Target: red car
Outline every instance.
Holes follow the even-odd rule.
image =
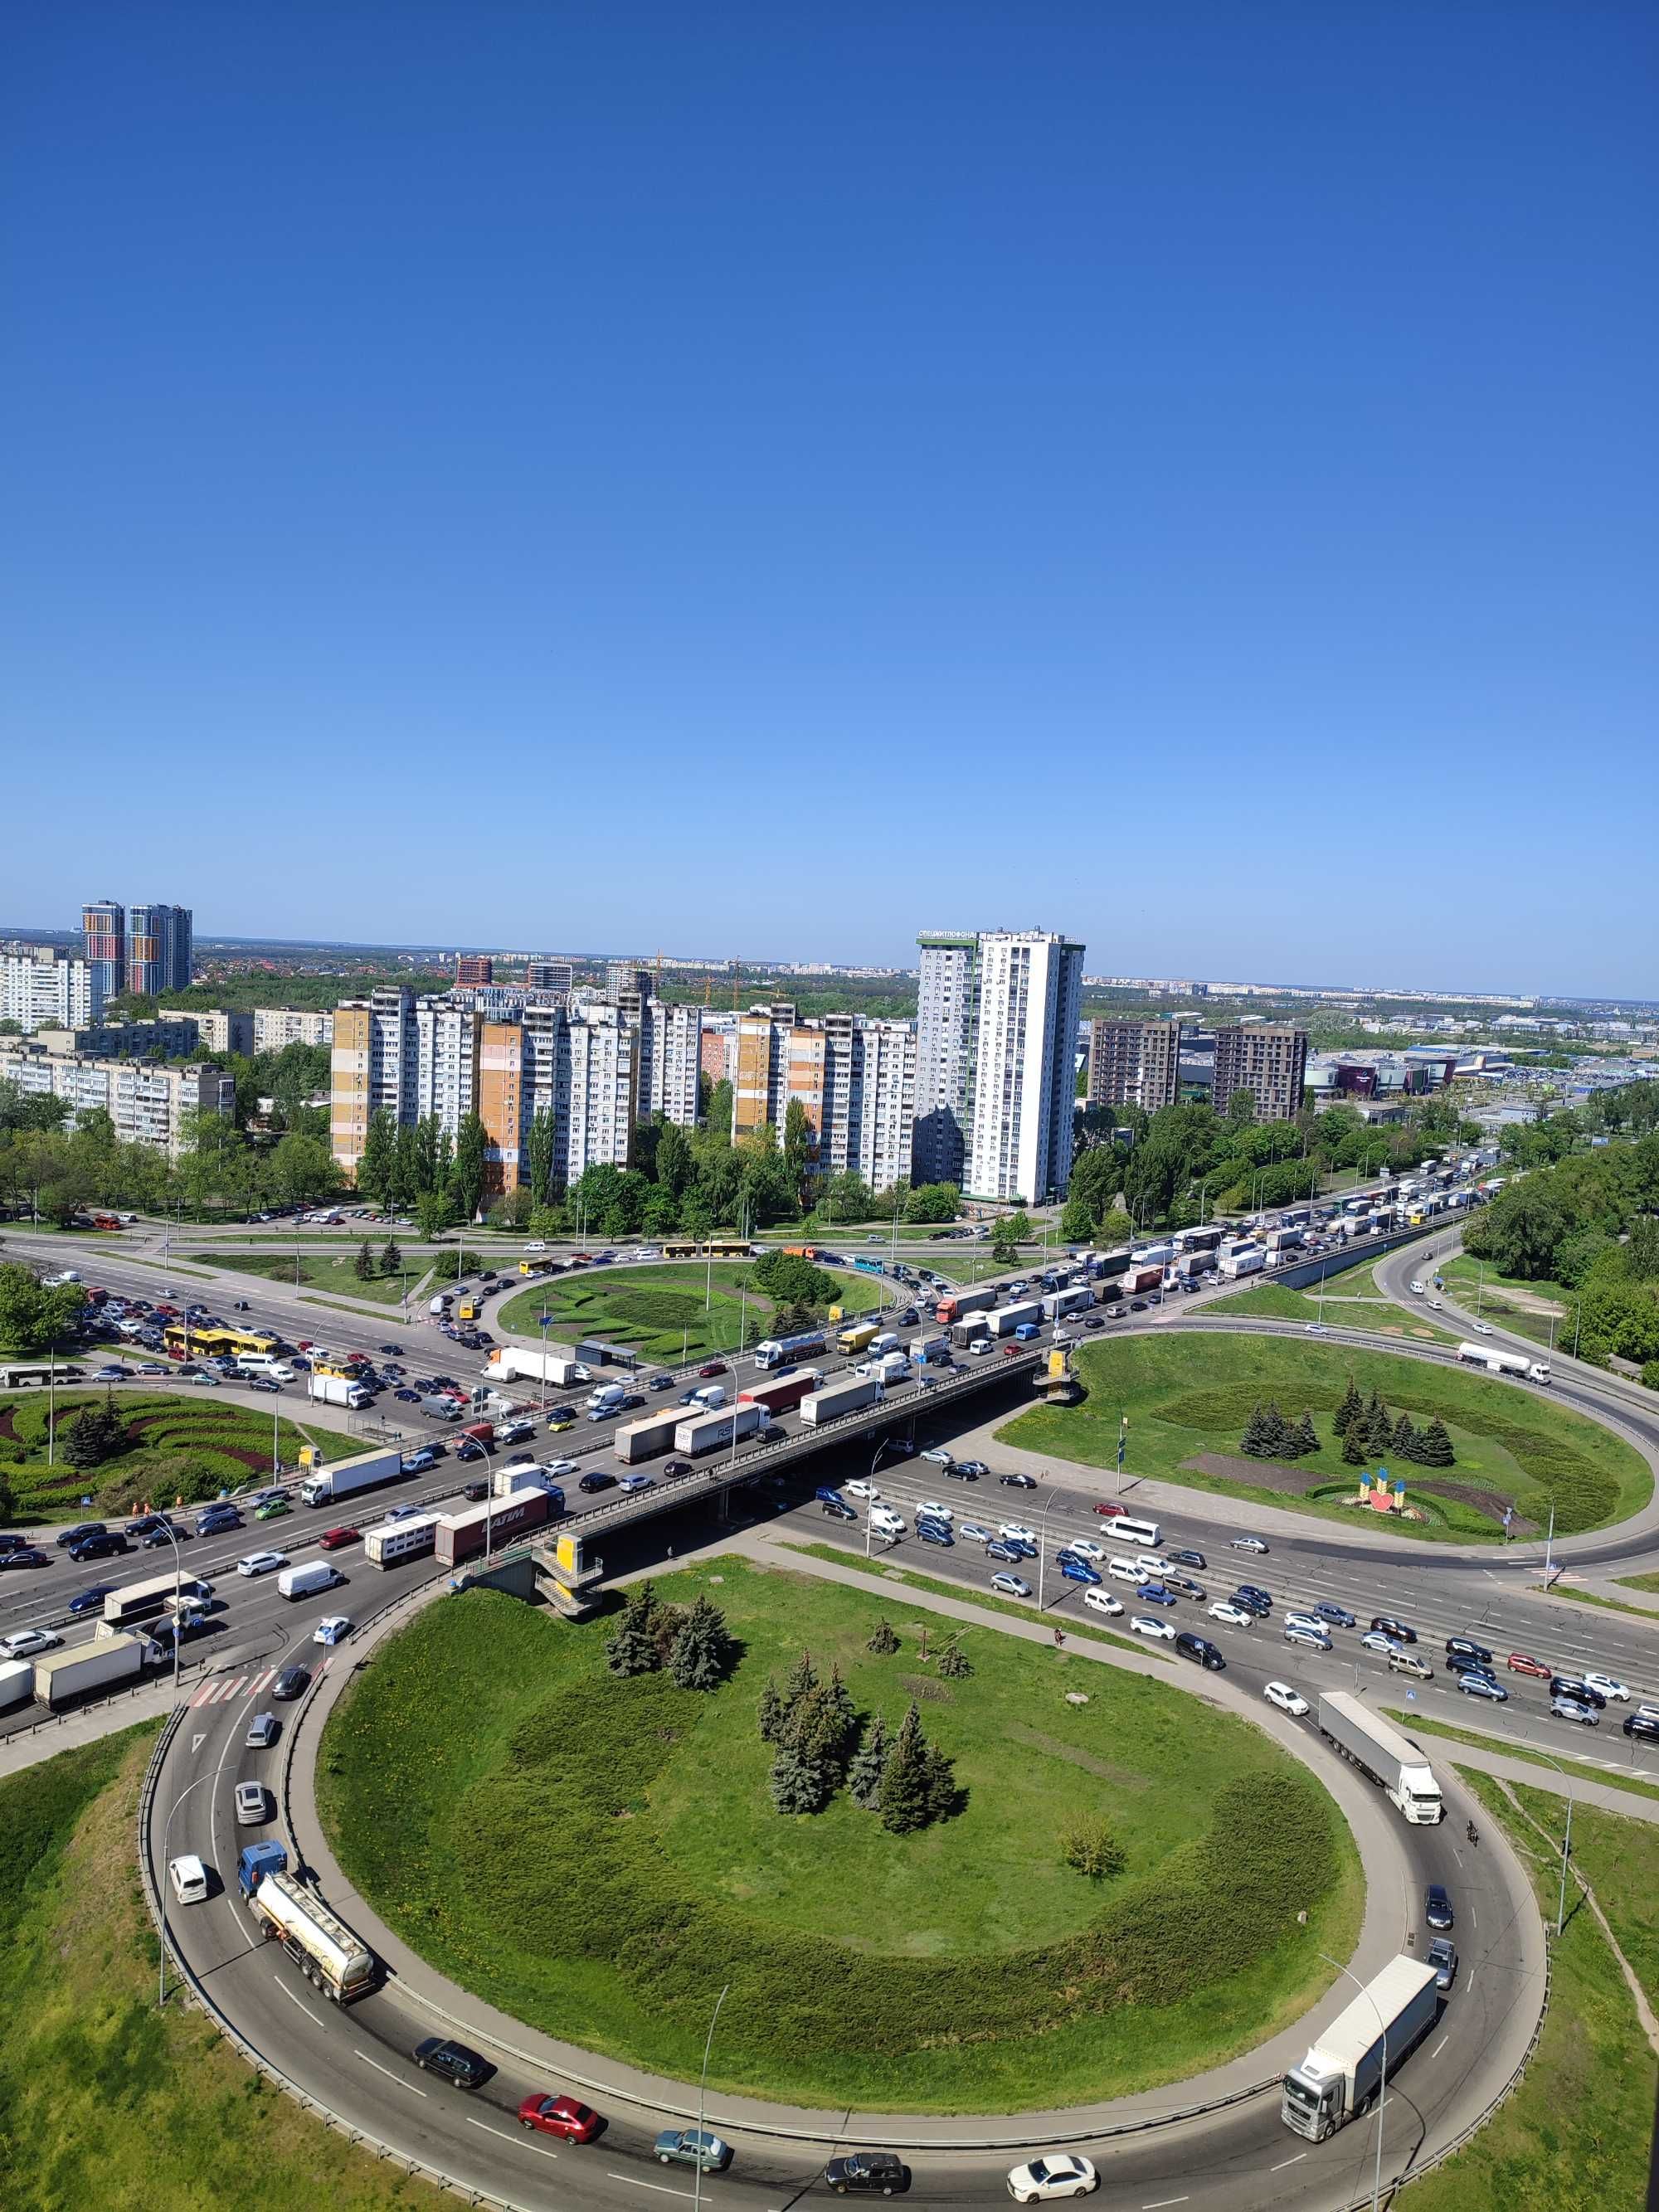
[[[326,1530],[319,1539],[320,1548],[331,1551],[343,1547],[357,1540],[360,1532],[353,1528],[341,1527]]]
[[[1553,1671],[1551,1668],[1527,1654],[1513,1651],[1509,1656],[1507,1663],[1510,1670],[1540,1679],[1550,1679]]]
[[[590,2142],[600,2126],[599,2116],[586,2105],[569,2097],[533,2094],[524,2098],[519,2110],[520,2123],[524,2129],[549,2133],[570,2142]]]
[[[1102,1501],[1096,1504],[1094,1510],[1097,1515],[1109,1518],[1118,1517],[1125,1514],[1127,1509],[1121,1503],[1115,1501]]]
[[[712,1360],[702,1364],[698,1370],[700,1377],[712,1377],[726,1374],[728,1370],[726,1363],[719,1360]]]

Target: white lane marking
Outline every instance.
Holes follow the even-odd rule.
[[[637,2179],[632,2176],[609,2170],[609,2178],[618,2179],[659,2193],[670,2194],[691,2201],[694,2195],[693,2191]]]
[[[557,2157],[556,2152],[532,2140],[529,2130],[521,2130],[515,2133],[501,2130],[473,2117],[466,2116],[468,2124],[507,2141],[520,2143],[522,2147],[532,2149],[550,2157]]]
[[[1478,1921],[1474,1907],[1470,1906],[1470,1920],[1472,1928],[1478,1928]]]
[[[1309,2154],[1303,2152],[1272,2167],[1269,2171],[1277,2172],[1300,2162]]]
[[[1437,2055],[1449,2039],[1449,2032],[1434,2047],[1430,2055],[1431,2057]]]
[[[1176,2198],[1164,2200],[1157,2200],[1143,2206],[1142,2212],[1160,2212],[1160,2208],[1175,2205],[1189,2201],[1189,2197],[1183,2196]]]
[[[198,1752],[201,1746],[207,1739],[206,1732],[197,1732],[192,1735],[191,1747],[191,1756]]]
[[[319,2026],[323,2024],[321,2016],[315,2014],[288,1983],[281,1974],[273,1974],[273,1979],[286,1996],[301,2009],[306,2011]]]
[[[424,2098],[428,2093],[416,2085],[408,2082],[392,2070],[354,2047],[355,2054],[362,2061],[413,2093]]]

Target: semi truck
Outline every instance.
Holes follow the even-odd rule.
[[[1176,1245],[1172,1242],[1164,1241],[1133,1249],[1131,1255],[1132,1265],[1146,1266],[1156,1263],[1163,1266],[1176,1256]]]
[[[361,1410],[372,1403],[372,1394],[365,1385],[350,1378],[313,1371],[307,1378],[307,1395],[314,1401],[341,1407],[351,1410]]]
[[[568,1348],[541,1350],[503,1346],[492,1352],[481,1374],[500,1384],[521,1378],[562,1389],[592,1379],[587,1365],[572,1356]]]
[[[78,1697],[137,1678],[143,1667],[147,1645],[145,1638],[118,1632],[88,1643],[41,1656],[34,1661],[34,1692],[41,1703],[54,1710]]]
[[[342,2005],[370,1989],[375,1978],[375,1960],[367,1946],[295,1876],[284,1869],[264,1873],[246,1897],[247,1907],[264,1940],[276,1942],[313,1985],[331,2001]]]
[[[1443,1803],[1439,1785],[1420,1747],[1389,1723],[1371,1712],[1352,1692],[1320,1692],[1317,1707],[1319,1731],[1336,1749],[1381,1787],[1410,1825],[1433,1825],[1443,1816]]]
[[[988,1285],[945,1295],[939,1299],[934,1310],[933,1318],[938,1327],[947,1328],[959,1319],[971,1313],[988,1310],[996,1305],[998,1294],[994,1286]]]
[[[951,1345],[948,1337],[938,1334],[916,1339],[912,1345],[909,1356],[913,1364],[919,1366],[947,1364],[951,1356]]]
[[[823,1354],[827,1349],[827,1339],[823,1329],[816,1329],[777,1339],[763,1340],[755,1346],[755,1364],[759,1369],[767,1370]]]
[[[1532,1360],[1522,1355],[1466,1341],[1458,1345],[1458,1358],[1462,1361],[1486,1368],[1490,1373],[1547,1384],[1551,1379],[1552,1370],[1549,1363]]]
[[[823,1425],[842,1416],[881,1401],[884,1387],[878,1376],[855,1376],[827,1385],[803,1400],[799,1412],[803,1423],[808,1425]]]
[[[739,1392],[739,1402],[754,1402],[771,1416],[795,1408],[808,1395],[818,1389],[823,1378],[818,1370],[808,1368],[771,1382],[750,1386]]]
[[[1304,1232],[1299,1227],[1277,1229],[1267,1232],[1265,1240],[1265,1250],[1272,1260],[1280,1259],[1301,1246],[1304,1243]]]
[[[1042,1307],[1039,1301],[1027,1300],[1014,1303],[996,1309],[987,1316],[990,1333],[999,1338],[1011,1336],[1022,1324],[1040,1322],[1042,1317]]]
[[[314,1507],[331,1503],[376,1485],[398,1479],[401,1473],[401,1451],[396,1448],[359,1454],[306,1476],[300,1484],[300,1497],[307,1506]]]
[[[613,1434],[612,1445],[617,1458],[629,1464],[669,1450],[684,1415],[678,1412],[647,1416],[619,1426]]]
[[[436,1529],[441,1515],[432,1513],[382,1523],[366,1531],[363,1539],[364,1557],[368,1563],[385,1570],[409,1559],[428,1556],[434,1550]]]
[[[1266,1263],[1266,1253],[1261,1246],[1253,1243],[1242,1245],[1221,1255],[1218,1262],[1218,1272],[1224,1277],[1233,1279],[1262,1270]]]
[[[1303,2062],[1287,2071],[1282,2084],[1281,2119],[1293,2132],[1316,2142],[1325,2140],[1365,2106],[1386,2072],[1390,2078],[1438,2016],[1436,1969],[1424,1960],[1401,1954],[1392,1960],[1320,2035]]]
[[[880,1332],[878,1325],[872,1323],[861,1323],[849,1326],[841,1330],[836,1340],[836,1349],[844,1357],[853,1357],[866,1350]]]
[[[967,1349],[977,1342],[989,1340],[991,1334],[990,1316],[983,1313],[975,1313],[951,1324],[949,1334],[951,1346],[957,1349]]]
[[[736,1442],[758,1432],[769,1417],[758,1403],[740,1401],[730,1407],[690,1414],[679,1420],[674,1432],[674,1447],[678,1453],[694,1457],[717,1449],[732,1447]]]
[[[1160,1286],[1164,1271],[1162,1263],[1137,1266],[1132,1263],[1109,1287],[1114,1298],[1133,1297]]]
[[[450,1567],[484,1553],[487,1543],[492,1553],[526,1531],[540,1526],[554,1516],[554,1497],[559,1496],[559,1510],[562,1510],[562,1495],[538,1486],[517,1489],[507,1498],[487,1500],[439,1519],[434,1531],[434,1551],[438,1565]]]

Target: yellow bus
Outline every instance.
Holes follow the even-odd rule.
[[[167,1357],[181,1360],[192,1358],[240,1357],[253,1354],[271,1354],[276,1350],[278,1340],[270,1333],[179,1322],[167,1324],[162,1339]]]
[[[660,1247],[662,1256],[666,1260],[688,1259],[700,1255],[700,1248],[695,1240],[680,1239],[665,1241]]]
[[[750,1246],[747,1239],[732,1237],[713,1237],[708,1240],[702,1249],[708,1256],[717,1258],[745,1258],[749,1256]]]

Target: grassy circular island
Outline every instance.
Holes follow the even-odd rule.
[[[1084,1347],[1076,1362],[1086,1394],[1076,1406],[1033,1407],[997,1431],[1005,1442],[1056,1457],[1115,1470],[1121,1419],[1127,1418],[1126,1472],[1352,1522],[1358,1516],[1358,1476],[1388,1468],[1422,1519],[1391,1519],[1391,1527],[1428,1538],[1502,1541],[1505,1507],[1514,1508],[1513,1535],[1541,1533],[1553,1508],[1557,1534],[1589,1530],[1628,1518],[1650,1498],[1653,1477],[1644,1458],[1621,1437],[1535,1389],[1524,1389],[1474,1370],[1291,1337],[1174,1329],[1133,1334]],[[1251,1456],[1245,1445],[1257,1410],[1275,1407],[1288,1425],[1306,1415],[1316,1449]],[[1375,1399],[1389,1414],[1389,1435],[1366,1437],[1359,1460],[1346,1454],[1336,1417],[1352,1387],[1369,1406]],[[1451,1456],[1427,1465],[1396,1444],[1401,1415],[1419,1432],[1439,1424]]]
[[[998,1633],[915,1615],[904,1599],[724,1559],[659,1580],[665,1601],[714,1601],[733,1642],[718,1687],[682,1689],[665,1670],[618,1678],[606,1662],[617,1617],[574,1627],[497,1594],[474,1592],[434,1605],[380,1651],[329,1720],[318,1765],[319,1806],[342,1865],[386,1921],[439,1968],[517,2017],[560,2037],[672,2076],[696,2075],[714,1996],[730,1982],[709,2071],[713,2083],[794,2103],[908,2111],[992,2111],[1081,2102],[1187,2076],[1264,2039],[1304,2010],[1357,1937],[1364,1887],[1348,1828],[1321,1785],[1262,1732],[1179,1688]],[[760,1734],[769,1680],[783,1692],[805,1650],[821,1685],[844,1685],[855,1771],[811,1814],[775,1809],[774,1748]],[[905,1833],[854,1795],[857,1753],[879,1720],[896,1734],[913,1704],[927,1741],[950,1765],[948,1808]],[[898,1649],[869,1648],[884,1608]]]
[[[669,1363],[738,1350],[771,1333],[775,1301],[752,1282],[752,1263],[739,1261],[655,1263],[642,1267],[593,1269],[546,1279],[507,1301],[496,1316],[500,1331],[535,1341],[543,1310],[552,1314],[549,1334],[557,1342],[590,1336],[630,1346],[643,1358]],[[874,1310],[881,1296],[876,1279],[848,1272],[824,1271],[833,1280],[835,1299],[849,1316]]]

